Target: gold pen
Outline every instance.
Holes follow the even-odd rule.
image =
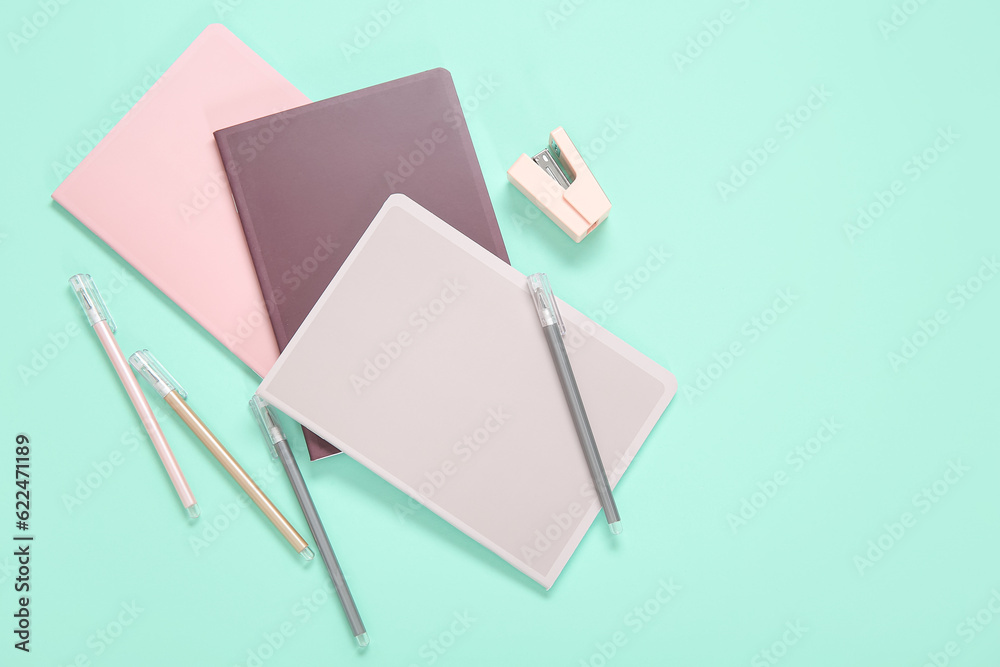
[[[147,350],[140,350],[130,356],[129,361],[141,377],[148,381],[153,388],[181,418],[254,502],[297,552],[307,560],[311,560],[314,555],[308,544],[280,512],[184,400],[188,395],[152,354]]]

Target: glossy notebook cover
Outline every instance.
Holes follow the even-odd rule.
[[[257,391],[260,395],[546,587],[551,586],[600,510],[570,413],[523,275],[403,195],[390,197]],[[563,302],[559,302],[567,328],[566,344],[610,482],[615,485],[677,390],[675,379],[670,373]],[[630,497],[618,496],[627,538]]]
[[[280,350],[287,344],[389,195],[393,193],[408,194],[505,262],[508,258],[451,75],[440,67],[215,132],[263,293],[275,306],[269,313]],[[336,449],[307,432],[306,438],[312,460],[335,453]]]
[[[307,103],[307,98],[222,25],[208,26],[133,107],[64,180],[51,196],[105,242],[258,374],[264,376],[278,356],[278,349],[212,132],[220,128]]]

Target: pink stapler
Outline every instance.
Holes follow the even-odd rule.
[[[576,242],[580,241],[608,217],[611,203],[562,127],[558,127],[550,134],[548,147],[533,157],[523,154],[507,172],[508,180]]]

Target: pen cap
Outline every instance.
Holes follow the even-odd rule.
[[[187,394],[184,390],[148,349],[134,352],[129,358],[129,362],[142,378],[148,381],[160,397],[164,397],[172,391],[176,390],[183,400],[187,398]]]
[[[116,326],[109,312],[103,299],[89,274],[81,273],[71,277],[69,281],[80,304],[89,321],[91,327],[100,321],[106,321],[112,332],[116,332]]]
[[[277,443],[286,439],[282,429],[274,413],[266,402],[256,394],[251,399],[249,403],[251,409],[264,437],[268,444],[271,452],[272,457],[277,458],[277,450],[274,448]]]
[[[542,326],[558,325],[560,334],[565,335],[565,327],[546,274],[542,273],[536,273],[527,277],[529,289]]]

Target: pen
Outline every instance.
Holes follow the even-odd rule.
[[[306,542],[278,510],[215,436],[186,403],[187,394],[152,354],[147,349],[136,352],[129,357],[129,361],[136,370],[170,406],[222,465],[298,553],[308,560],[313,559],[313,553]]]
[[[326,567],[359,646],[364,647],[369,644],[369,638],[349,588],[307,487],[281,427],[267,403],[255,394],[250,401],[250,407],[270,448],[272,456],[280,459],[295,493],[314,539],[318,551]]]
[[[565,333],[565,327],[546,274],[536,272],[527,278],[530,291],[572,416],[596,490],[612,533],[616,535],[622,533],[622,524],[605,471],[562,338]]]
[[[200,515],[198,505],[155,417],[115,338],[116,325],[90,275],[81,273],[73,276],[69,281],[82,308],[99,339],[112,365],[117,373],[157,452],[179,497],[187,511],[190,518],[196,518]]]

